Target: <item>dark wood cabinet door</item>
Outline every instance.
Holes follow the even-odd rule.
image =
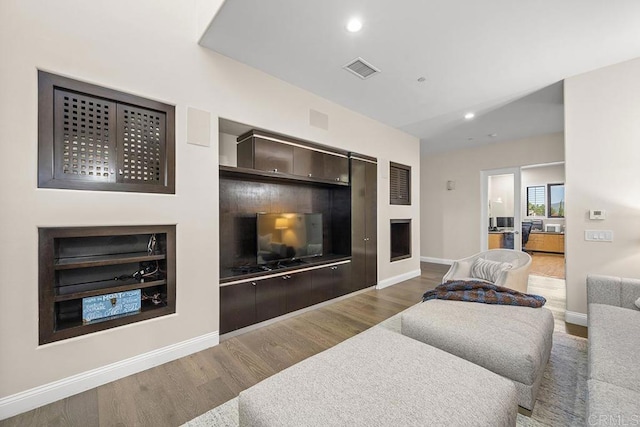
[[[293,146],[293,174],[306,177],[324,179],[324,154],[320,152],[300,147]]]
[[[259,170],[292,174],[293,170],[293,146],[264,139],[258,137],[254,137],[254,168]]]
[[[286,284],[286,306],[287,312],[295,311],[312,305],[313,276],[311,271],[307,272],[296,273],[284,276]]]
[[[365,280],[365,287],[372,286],[377,284],[377,164],[367,162],[365,166],[365,216],[364,220],[365,224],[366,265]]]
[[[352,230],[352,285],[353,289],[363,289],[366,285],[366,220],[366,201],[365,197],[366,193],[366,162],[355,159],[351,159],[351,189],[352,219],[351,224]]]
[[[349,183],[349,162],[347,158],[335,155],[324,153],[324,170],[323,174],[325,178],[332,181]]]
[[[337,289],[334,278],[335,272],[334,270],[335,266],[313,270],[313,275],[311,297],[311,304],[317,304],[323,302],[338,296]]]
[[[256,292],[256,322],[264,321],[281,315],[287,313],[286,297],[287,289],[287,280],[283,276],[257,281]]]
[[[352,263],[345,263],[333,267],[333,281],[336,292],[336,296],[340,296],[357,290],[361,289],[361,287],[356,287],[352,279]]]
[[[230,332],[252,324],[256,323],[256,282],[248,282],[239,284],[224,286],[220,287],[220,334]]]

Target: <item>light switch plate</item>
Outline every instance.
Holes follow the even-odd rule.
[[[609,242],[613,242],[613,230],[585,230],[585,240],[588,241]]]

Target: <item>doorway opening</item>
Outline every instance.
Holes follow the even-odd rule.
[[[559,162],[504,169],[482,171],[482,198],[483,202],[481,218],[481,250],[504,248],[525,251],[532,256],[531,275],[561,279],[565,279],[565,250],[564,231],[565,227],[564,210],[565,201],[564,194],[564,162]]]

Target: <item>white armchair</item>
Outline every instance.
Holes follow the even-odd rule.
[[[476,259],[480,258],[491,261],[511,263],[512,268],[501,272],[493,284],[505,287],[521,292],[526,293],[527,291],[529,271],[531,266],[532,259],[530,255],[524,252],[507,249],[493,249],[473,255],[469,257],[455,261],[443,278],[442,283],[452,280],[461,280],[473,278],[471,273],[472,267]]]

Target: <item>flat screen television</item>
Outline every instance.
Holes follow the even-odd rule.
[[[257,264],[268,264],[299,259],[322,256],[323,252],[323,222],[321,213],[257,213]]]

